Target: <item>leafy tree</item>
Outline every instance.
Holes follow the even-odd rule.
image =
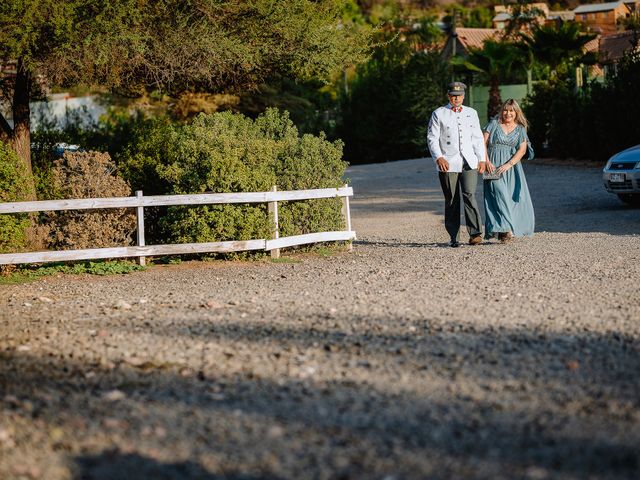
[[[477,6],[472,8],[468,8],[459,4],[451,4],[446,10],[447,14],[443,17],[442,21],[449,26],[453,26],[454,22],[458,26],[473,28],[492,28],[493,24],[492,20],[494,15],[493,10],[485,6]]]
[[[594,64],[595,54],[585,52],[584,46],[596,36],[581,32],[579,25],[573,22],[564,22],[556,25],[535,26],[529,34],[522,35],[518,45],[523,53],[523,58],[528,58],[530,66],[537,70],[539,77],[548,80],[537,84],[526,105],[527,115],[531,123],[530,137],[538,149],[544,144],[548,145],[549,153],[559,157],[580,156],[589,156],[600,149],[590,141],[599,137],[598,129],[594,128],[595,120],[604,117],[596,111],[590,112],[591,99],[581,95],[576,95],[571,70],[580,64]]]
[[[629,17],[628,17],[622,21],[625,30],[634,31],[635,35],[633,40],[636,46],[638,45],[640,37],[640,12],[636,11],[631,13]]]
[[[134,96],[146,89],[159,89],[172,93],[206,90],[216,92],[237,91],[254,87],[276,73],[306,79],[313,77],[328,79],[334,71],[363,60],[368,48],[368,30],[341,22],[343,0],[291,0],[284,2],[269,0],[242,1],[234,0],[7,0],[0,3],[0,62],[14,72],[1,78],[0,92],[12,107],[13,127],[4,117],[0,117],[0,139],[11,144],[27,167],[31,171],[29,105],[42,84],[62,86],[99,84]]]
[[[557,78],[562,80],[572,68],[580,64],[594,64],[596,59],[594,54],[585,52],[584,48],[587,43],[597,36],[581,32],[580,25],[574,22],[563,22],[558,25],[547,25],[534,27],[530,35],[521,35],[521,45],[530,52],[531,57],[539,64],[545,67],[547,77],[553,81]]]
[[[429,51],[440,34],[433,27],[435,22],[432,17],[420,18],[401,17],[380,31],[377,38],[378,44],[369,61],[359,67],[348,96],[343,97],[342,118],[337,134],[345,141],[345,156],[352,164],[408,158],[424,155],[425,147],[425,130],[430,114],[442,101],[442,94],[447,77],[446,66],[436,51]]]
[[[605,83],[595,82],[583,93],[576,92],[570,81],[558,79],[554,82],[542,82],[536,85],[533,94],[526,100],[525,109],[531,124],[530,137],[534,144],[540,146],[544,143],[548,144],[549,154],[559,158],[585,158],[604,162],[611,154],[636,144],[640,134],[640,126],[634,117],[640,106],[640,91],[636,87],[640,72],[640,52],[629,50],[617,65],[615,73],[607,79]]]
[[[512,40],[516,39],[522,34],[527,32],[540,25],[542,20],[544,20],[544,13],[541,9],[530,4],[528,0],[518,0],[517,2],[509,6],[510,19],[506,22],[503,34],[504,38]]]
[[[489,84],[489,98],[487,109],[488,118],[495,116],[499,111],[502,101],[499,88],[502,83],[524,68],[526,59],[522,57],[521,52],[513,43],[506,41],[486,40],[482,49],[470,49],[468,57],[453,57],[451,61],[452,65],[463,68],[471,72],[476,73]]]
[[[576,96],[584,102],[586,108],[581,114],[583,118],[584,128],[580,131],[581,137],[572,147],[574,156],[581,156],[588,158],[605,160],[614,153],[637,144],[640,137],[640,125],[637,121],[636,117],[640,107],[640,91],[637,86],[640,75],[640,51],[629,49],[617,63],[615,71],[608,75],[605,83],[593,82],[590,88]]]

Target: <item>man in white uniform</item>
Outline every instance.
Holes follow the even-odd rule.
[[[482,242],[481,219],[475,196],[478,178],[478,173],[483,173],[486,165],[486,150],[477,112],[472,108],[462,105],[464,99],[466,86],[460,82],[454,82],[449,85],[448,96],[449,104],[433,111],[429,124],[427,138],[429,149],[439,172],[439,177],[445,200],[445,227],[450,237],[450,247],[460,246],[458,238],[460,226],[460,193],[462,193],[466,227],[469,234],[469,243],[474,246]]]

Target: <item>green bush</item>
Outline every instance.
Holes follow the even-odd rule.
[[[604,162],[614,153],[637,144],[640,137],[640,124],[635,117],[640,109],[640,90],[636,87],[640,74],[640,52],[626,54],[616,67],[616,72],[608,77],[604,84],[593,82],[584,90],[578,92],[571,81],[537,84],[525,105],[525,112],[531,124],[530,136],[535,148],[539,149],[545,142],[548,146],[548,155],[560,158],[584,158]]]
[[[26,200],[29,196],[30,186],[28,172],[25,166],[19,159],[15,152],[6,144],[0,141],[0,202],[9,202]],[[27,214],[12,215],[2,214],[0,218],[0,252],[15,252],[25,248],[27,241],[27,232],[30,222]]]
[[[132,116],[112,115],[101,123],[100,140],[94,143],[102,143],[117,164],[119,173],[126,179],[133,191],[143,190],[146,195],[160,195],[169,193],[172,189],[171,184],[159,177],[159,166],[169,161],[167,155],[175,141],[178,125],[171,122],[169,118],[165,116],[147,118],[139,112]]]
[[[324,188],[341,186],[346,165],[342,160],[342,143],[329,141],[323,136],[300,135],[286,112],[281,113],[275,109],[269,109],[255,120],[230,112],[202,114],[186,125],[170,125],[160,122],[147,126],[144,134],[137,137],[139,144],[126,150],[119,160],[121,171],[141,190],[165,194],[244,192],[267,191],[275,185],[280,190]],[[174,243],[240,240],[269,237],[271,229],[266,204],[248,204],[244,205],[218,205],[191,207],[171,207],[159,214],[159,228],[153,241]],[[339,201],[332,199],[300,202],[284,202],[279,209],[281,235],[289,235],[342,228]]]
[[[279,190],[300,190],[320,188],[340,187],[344,183],[342,179],[347,164],[341,160],[342,156],[342,142],[328,142],[324,135],[316,136],[307,134],[298,139],[294,144],[290,145],[280,154],[276,165],[277,185]],[[296,202],[284,202],[279,208],[280,236],[296,235],[326,230],[343,230],[341,211],[341,201],[337,199],[319,199]]]
[[[99,141],[101,126],[88,120],[89,115],[85,108],[73,109],[66,112],[62,120],[57,120],[53,115],[49,106],[39,112],[37,120],[37,127],[31,131],[31,159],[38,200],[47,200],[61,198],[60,193],[55,191],[53,187],[55,180],[52,175],[53,163],[61,156],[56,151],[56,145],[60,143],[75,144],[86,150],[95,150],[99,151],[106,150],[104,143]]]
[[[52,129],[39,136],[43,147],[39,152],[43,183],[39,192],[52,198],[61,196],[54,170],[55,161],[49,154],[50,149],[45,147],[63,139],[70,143],[80,143],[82,147],[97,146],[110,152],[117,166],[118,173],[135,190],[143,190],[145,195],[268,191],[275,185],[280,190],[296,190],[342,186],[346,164],[342,159],[342,142],[329,142],[325,135],[300,135],[287,112],[268,109],[254,120],[239,114],[228,112],[201,114],[186,124],[172,122],[166,117],[146,118],[141,115],[126,118],[115,114],[102,121],[97,130],[72,137],[70,128],[56,137]],[[145,235],[148,244],[241,240],[270,237],[271,228],[266,203],[240,205],[217,205],[190,207],[157,207],[145,209]],[[279,210],[281,235],[293,235],[325,230],[342,229],[341,203],[337,198],[295,202],[281,202]]]

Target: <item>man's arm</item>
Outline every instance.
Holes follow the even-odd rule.
[[[479,173],[483,173],[485,169],[486,165],[487,152],[486,149],[484,136],[481,128],[478,116],[476,111],[474,122],[474,126],[472,130],[472,143],[474,151],[479,163],[478,169]]]
[[[439,137],[440,139],[440,123],[436,109],[432,114],[429,122],[427,136],[428,147],[432,157],[434,161],[439,157],[443,156],[440,146]]]
[[[428,126],[427,141],[430,153],[439,170],[444,172],[448,171],[449,166],[447,160],[445,159],[440,147],[440,123],[436,109],[432,114]]]

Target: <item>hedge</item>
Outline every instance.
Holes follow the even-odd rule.
[[[125,116],[117,114],[101,121],[96,130],[89,131],[73,128],[59,131],[49,130],[36,134],[38,145],[49,146],[61,141],[80,144],[84,149],[108,151],[115,164],[118,175],[129,185],[132,191],[141,190],[147,195],[183,194],[267,191],[275,185],[279,190],[294,190],[341,187],[347,163],[342,160],[343,146],[342,141],[329,141],[325,135],[301,135],[286,111],[268,109],[255,119],[227,111],[196,116],[190,123],[177,123],[166,117]],[[145,208],[145,235],[148,244],[206,242],[270,238],[271,226],[266,204],[186,206]],[[340,199],[321,199],[280,203],[279,222],[281,236],[344,229]],[[61,189],[57,179],[65,170],[59,168],[69,160],[55,162],[50,153],[51,148],[44,147],[34,150],[33,162],[40,181],[38,195],[42,199],[60,197]],[[67,248],[76,241],[68,241],[51,231],[49,240]]]
[[[525,112],[531,124],[530,137],[539,152],[543,145],[548,146],[547,154],[559,158],[583,158],[605,163],[612,154],[637,144],[640,140],[640,123],[637,119],[637,113],[640,109],[640,90],[637,85],[640,78],[640,52],[630,52],[617,64],[615,72],[609,76],[605,83],[592,82],[585,89],[576,91],[571,81],[538,84],[525,104]]]
[[[160,120],[150,121],[137,131],[128,148],[116,159],[123,175],[136,190],[141,189],[147,194],[180,194],[267,191],[275,185],[280,190],[325,188],[341,186],[347,164],[342,159],[342,142],[329,142],[324,135],[300,135],[287,112],[269,109],[254,120],[238,113],[226,112],[199,115],[189,124],[170,124]],[[203,242],[268,238],[271,230],[266,204],[220,205],[189,207],[173,207],[155,212],[159,229],[149,233],[153,241],[161,243]],[[336,199],[282,203],[279,210],[281,235],[294,235],[323,230],[342,229],[341,202]]]

